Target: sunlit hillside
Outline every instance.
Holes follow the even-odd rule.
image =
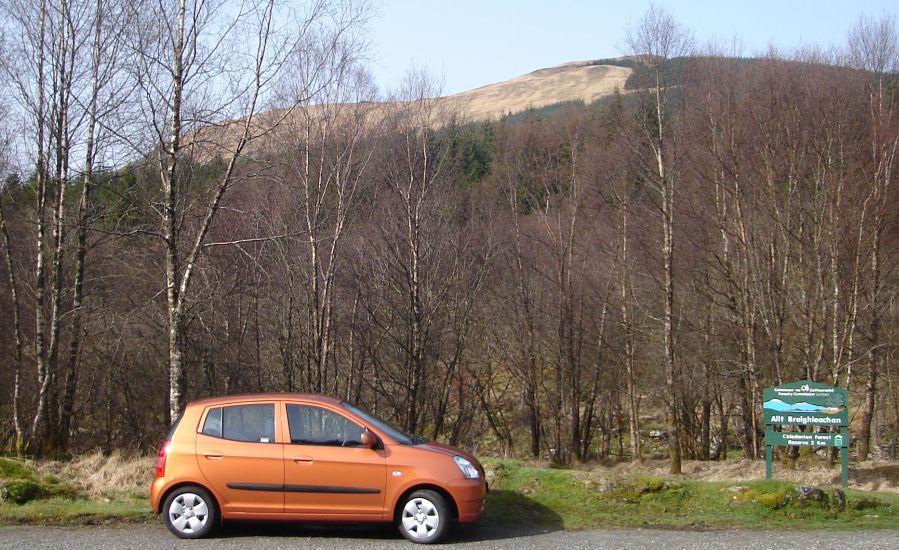
[[[500,117],[505,114],[519,112],[529,108],[538,108],[563,102],[580,100],[588,104],[619,89],[623,90],[626,81],[632,72],[631,68],[608,65],[598,65],[583,61],[566,63],[555,67],[541,69],[507,81],[492,84],[450,96],[446,99],[456,104],[469,120],[481,120]]]

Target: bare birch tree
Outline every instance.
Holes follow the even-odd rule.
[[[412,433],[417,430],[431,380],[429,375],[432,352],[436,308],[439,304],[433,301],[437,274],[432,269],[442,261],[432,239],[438,220],[434,218],[433,199],[443,182],[448,155],[447,149],[433,147],[432,130],[447,121],[438,101],[438,87],[426,72],[413,70],[407,77],[385,129],[393,140],[390,150],[386,151],[384,168],[386,188],[397,208],[396,233],[385,231],[384,238],[391,257],[388,264],[401,304],[402,329],[396,342],[403,348],[400,386],[405,394],[404,427]]]
[[[161,226],[155,233],[162,241],[164,250],[167,322],[170,419],[177,419],[184,404],[187,386],[184,348],[192,281],[207,243],[207,238],[226,193],[241,180],[241,163],[249,144],[288,115],[284,113],[262,123],[256,115],[270,97],[272,86],[290,55],[302,55],[303,37],[328,25],[330,14],[327,1],[313,1],[302,14],[271,0],[260,0],[235,6],[223,1],[182,0],[173,4],[150,2],[133,4],[140,23],[132,48],[145,134],[151,139],[137,142],[140,151],[154,151],[161,195],[157,210]],[[219,158],[223,167],[204,197],[194,198],[190,195],[197,183],[192,167]],[[192,215],[200,219],[196,225],[188,223]]]
[[[83,110],[81,115],[85,128],[80,138],[83,142],[84,152],[81,168],[81,191],[77,203],[77,210],[73,224],[76,230],[75,263],[71,294],[71,321],[69,346],[65,362],[65,378],[62,398],[59,404],[58,423],[55,438],[60,452],[65,453],[68,447],[71,428],[74,416],[78,376],[79,351],[81,347],[85,301],[85,267],[88,248],[88,231],[93,213],[92,201],[95,185],[95,168],[103,134],[98,136],[98,131],[121,100],[121,59],[128,19],[125,3],[109,0],[95,0],[86,12],[85,34],[90,36],[89,55],[85,63],[85,95],[77,100]]]
[[[887,228],[886,219],[889,207],[889,191],[894,185],[896,176],[894,172],[899,151],[899,129],[897,123],[896,103],[888,89],[887,75],[899,69],[899,35],[894,17],[884,15],[879,19],[861,17],[849,33],[849,53],[852,64],[862,71],[866,79],[869,111],[870,157],[866,172],[870,187],[865,202],[870,205],[871,214],[870,237],[870,254],[866,298],[870,308],[868,327],[868,371],[865,384],[865,399],[859,443],[859,458],[867,461],[871,447],[871,427],[874,417],[879,373],[883,370],[884,353],[883,349],[884,287],[884,240]]]
[[[275,245],[290,280],[287,313],[280,321],[285,327],[289,350],[285,350],[285,369],[289,371],[288,387],[293,388],[292,366],[287,363],[297,349],[302,350],[304,371],[300,387],[306,391],[337,393],[340,378],[336,372],[327,375],[331,363],[336,280],[344,261],[344,238],[352,213],[357,209],[356,196],[372,155],[372,144],[365,140],[374,123],[370,106],[374,91],[367,75],[359,65],[360,44],[345,39],[341,34],[364,16],[364,12],[351,14],[332,35],[319,37],[320,41],[306,49],[306,55],[291,64],[285,79],[286,103],[297,106],[292,117],[286,121],[279,133],[289,145],[279,183],[288,190],[288,209],[277,230],[282,233],[302,236],[277,241]],[[292,305],[296,301],[303,302],[305,323],[297,331],[293,324],[295,317]],[[303,288],[303,296],[293,295],[296,288]],[[298,240],[298,251],[292,244]]]
[[[513,135],[517,132],[526,134],[525,138],[517,140],[507,137],[500,142],[503,146],[497,159],[494,170],[497,177],[506,188],[507,202],[512,225],[513,239],[510,262],[514,282],[513,291],[507,299],[510,305],[512,325],[508,338],[512,343],[508,352],[510,356],[509,367],[521,381],[528,426],[530,455],[535,458],[540,456],[543,417],[540,399],[540,390],[543,386],[541,360],[538,338],[536,302],[531,259],[525,252],[529,241],[522,226],[523,212],[536,207],[533,195],[525,184],[525,172],[533,156],[538,154],[539,148],[522,146],[522,141],[530,145],[530,139],[537,139],[527,134],[532,121],[527,120],[517,128],[506,127],[507,133]],[[497,339],[504,342],[508,339],[503,335]]]
[[[79,130],[82,111],[76,97],[82,74],[84,25],[89,16],[84,4],[65,0],[41,0],[38,6],[25,2],[10,2],[7,6],[13,28],[17,35],[17,47],[3,68],[14,85],[17,98],[35,143],[26,149],[33,155],[36,196],[34,216],[36,230],[34,295],[35,331],[34,338],[38,391],[33,420],[30,427],[29,444],[37,455],[58,452],[58,397],[59,351],[62,334],[62,319],[69,309],[64,300],[64,261],[66,254],[66,195],[70,187],[71,153]],[[34,71],[20,71],[16,63],[23,63]],[[45,241],[48,228],[51,233],[51,242]]]
[[[22,456],[26,447],[27,430],[23,422],[21,404],[22,369],[23,365],[23,340],[20,316],[20,302],[15,261],[13,256],[9,232],[6,221],[4,199],[4,195],[7,191],[4,185],[0,185],[0,236],[2,240],[3,252],[9,288],[12,311],[13,354],[12,361],[13,376],[12,419],[15,438],[14,448],[17,456]],[[11,141],[8,135],[0,135],[0,177],[6,177],[10,170],[10,153]],[[4,106],[0,103],[0,116],[6,117],[8,113]]]
[[[356,284],[361,288],[360,300],[380,344],[369,356],[373,366],[372,388],[388,402],[404,428],[413,433],[422,428],[429,417],[442,427],[444,420],[435,417],[445,405],[442,391],[447,384],[459,383],[470,325],[471,292],[481,287],[479,281],[466,278],[480,260],[472,258],[479,253],[460,219],[465,219],[463,207],[454,200],[450,146],[455,135],[455,115],[440,101],[434,79],[424,72],[412,70],[387,108],[379,132],[379,174],[372,192],[365,228],[369,233],[360,242]]]
[[[664,305],[662,317],[663,355],[669,414],[672,427],[669,439],[670,472],[678,474],[681,470],[681,452],[678,432],[679,424],[678,402],[679,374],[675,354],[674,302],[675,298],[674,260],[675,256],[675,196],[678,174],[676,138],[676,96],[669,83],[671,59],[688,55],[692,45],[691,35],[665,10],[651,6],[636,25],[627,30],[626,44],[629,50],[649,71],[647,86],[641,94],[642,104],[639,122],[642,143],[648,153],[639,152],[642,163],[642,178],[658,194],[662,236],[663,300]]]

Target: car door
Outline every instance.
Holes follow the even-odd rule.
[[[312,403],[284,402],[286,416],[291,441],[285,445],[285,512],[326,519],[347,515],[380,517],[383,508],[386,477],[385,450],[365,448],[361,442],[363,426],[333,409]]]
[[[205,412],[197,438],[196,453],[200,469],[210,486],[220,499],[223,513],[227,514],[236,513],[284,513],[284,462],[283,445],[275,441],[275,413],[278,402],[259,402],[210,407]]]

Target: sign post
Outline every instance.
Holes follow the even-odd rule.
[[[765,435],[766,455],[766,479],[772,479],[773,445],[786,445],[840,448],[842,469],[841,480],[843,487],[848,486],[848,446],[850,441],[848,431],[848,392],[844,389],[804,380],[767,388],[763,390],[763,410],[766,429]],[[802,426],[839,428],[839,432],[791,432],[776,431],[775,427],[783,428],[785,426]]]

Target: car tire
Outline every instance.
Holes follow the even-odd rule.
[[[401,503],[397,517],[397,526],[401,534],[407,539],[415,543],[430,544],[440,541],[450,529],[452,518],[452,514],[445,498],[437,492],[430,490],[419,490],[408,495]]]
[[[215,530],[220,520],[217,504],[208,491],[198,486],[184,486],[176,489],[169,494],[165,500],[161,511],[165,524],[170,531],[179,538],[190,539],[202,538],[207,536]]]

